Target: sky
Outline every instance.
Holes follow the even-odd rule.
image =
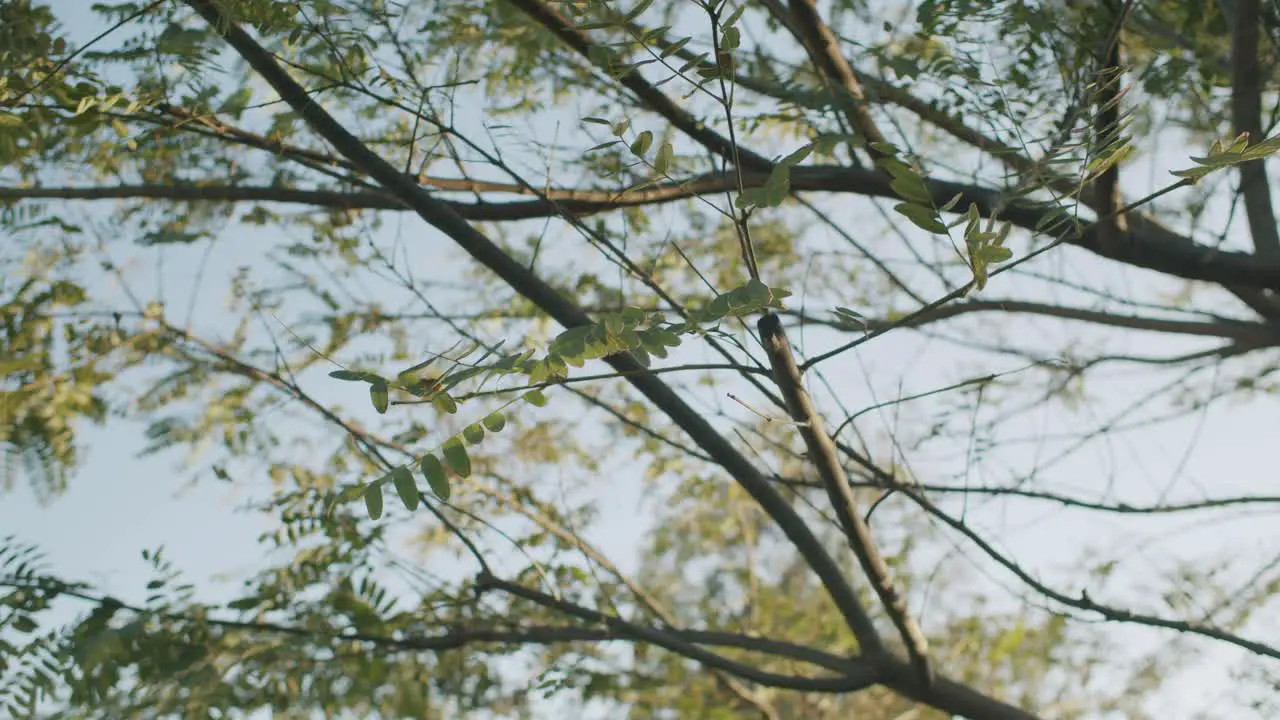
[[[23,484],[0,499],[0,532],[40,545],[60,574],[93,581],[105,592],[126,599],[143,597],[148,572],[139,550],[162,546],[176,565],[203,579],[204,599],[230,595],[235,583],[217,579],[242,577],[260,565],[261,551],[255,537],[270,526],[270,520],[235,510],[247,499],[243,490],[204,477],[194,485],[174,454],[137,458],[142,445],[140,424],[114,423],[85,431],[90,453],[65,494],[42,506]],[[1055,487],[1100,492],[1114,483],[1125,498],[1187,497],[1202,493],[1280,493],[1280,480],[1268,451],[1280,425],[1273,403],[1220,403],[1184,422],[1097,444],[1097,450],[1054,469]],[[1044,506],[1015,505],[1027,515],[1009,516],[1007,509],[975,503],[968,516],[1048,577],[1066,582],[1082,550],[1109,557],[1120,547],[1138,568],[1225,552],[1263,564],[1280,551],[1272,520],[1244,515],[1228,524],[1195,525],[1201,518],[1138,520],[1071,513]],[[891,334],[840,360],[837,383],[843,395],[867,404],[940,386],[955,370],[955,357],[942,345],[905,332]],[[277,239],[271,232],[237,226],[207,258],[201,249],[166,253],[163,292],[180,296],[202,276],[195,320],[202,327],[225,327],[221,298],[234,268]],[[593,536],[625,569],[636,566],[636,540],[642,528],[638,474],[611,474],[600,491],[613,499]],[[1172,683],[1152,707],[1159,717],[1180,718],[1230,687],[1226,671],[1241,653],[1218,645],[1196,642],[1209,653],[1184,682]],[[1065,249],[1044,260],[1046,273],[1051,266],[1130,289],[1151,284],[1150,276],[1136,271],[1122,271],[1078,251]],[[1042,413],[1028,433],[1058,429],[1129,400],[1144,378],[1119,376],[1107,386],[1113,390],[1106,398],[1086,403],[1077,419]],[[101,30],[83,0],[59,0],[56,6],[76,38],[89,38]],[[1172,144],[1141,161],[1152,177],[1185,163],[1193,148]],[[421,271],[447,277],[459,270],[457,253],[444,253],[446,260],[421,254]],[[1118,636],[1132,637],[1134,648],[1160,647],[1171,636],[1115,626]],[[1134,334],[1131,349],[1155,353],[1171,345],[1160,337]],[[434,248],[448,242],[411,218],[403,218],[398,232],[427,233]],[[573,118],[544,118],[530,129],[548,139]],[[891,430],[894,413],[879,413],[865,425],[870,432]],[[806,331],[797,336],[803,348],[831,343],[831,336]],[[477,109],[462,106],[457,124],[476,127],[484,119]],[[1019,363],[984,357],[984,371],[1012,370]],[[1017,448],[1005,448],[996,462],[1025,462]],[[1019,596],[1015,579],[996,575],[995,584]],[[1000,474],[978,463],[972,481]],[[1134,538],[1159,538],[1159,546],[1138,545]],[[1008,322],[1040,333],[1043,327],[1016,320]],[[904,366],[918,369],[900,387]],[[316,385],[317,392],[340,394],[344,390]],[[162,285],[140,270],[155,293]],[[1006,296],[1019,287],[1010,279]]]

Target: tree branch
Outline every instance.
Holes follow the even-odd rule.
[[[1067,607],[1097,614],[1107,621],[1129,623],[1162,628],[1203,636],[1237,646],[1263,656],[1280,659],[1280,648],[1251,640],[1206,623],[1190,620],[1177,620],[1136,612],[1099,603],[1091,599],[1086,590],[1082,590],[1079,597],[1071,597],[1040,582],[1016,562],[996,549],[963,521],[941,510],[914,488],[901,486],[897,489],[928,513],[970,540],[985,554],[1036,592]]]
[[[1107,165],[1095,180],[1093,197],[1099,223],[1099,245],[1108,248],[1113,248],[1120,235],[1127,230],[1127,219],[1121,212],[1124,205],[1119,186],[1119,173],[1123,141],[1120,124],[1123,70],[1122,65],[1121,32],[1132,0],[1107,0],[1104,10],[1109,21],[1104,28],[1106,37],[1101,51],[1100,66],[1094,81],[1095,111],[1094,162],[1100,160]]]
[[[818,653],[807,647],[754,637],[714,633],[704,635],[707,645],[713,639],[719,644],[770,653],[820,665],[845,674],[844,682],[853,685],[870,678],[870,682],[883,684],[906,696],[953,715],[979,720],[1038,720],[1033,714],[990,697],[945,677],[936,677],[932,685],[926,685],[919,680],[911,666],[887,657],[876,666],[871,667],[858,660],[843,660],[843,666],[831,663],[828,655]],[[481,582],[552,609],[556,609],[589,622],[609,622],[610,618],[592,610],[571,604],[515,584],[489,577],[481,578]],[[692,643],[697,631],[675,631],[675,639],[687,639]],[[613,617],[613,622],[626,623]],[[618,627],[628,633],[632,629]]]
[[[888,319],[866,319],[865,329],[874,332],[890,326],[905,327],[918,327],[971,313],[994,312],[1028,314],[1086,322],[1094,324],[1171,334],[1226,338],[1240,342],[1268,345],[1280,344],[1280,332],[1262,323],[1230,320],[1214,321],[1192,321],[1118,314],[1109,312],[1012,299],[992,299],[988,300],[968,300],[941,306],[904,321]],[[808,323],[848,329],[849,323],[785,310],[783,314],[793,314]]]
[[[651,643],[708,666],[765,686],[813,692],[855,692],[876,684],[879,672],[874,664],[858,664],[859,672],[844,675],[813,678],[779,675],[738,662],[704,649],[666,630],[643,626],[560,599],[490,575],[484,575],[476,581],[479,592],[495,589],[592,624],[601,625],[624,636]]]
[[[983,217],[996,216],[1030,232],[1045,234],[1108,259],[1187,280],[1280,290],[1280,260],[1262,259],[1251,253],[1224,250],[1197,243],[1140,214],[1129,215],[1129,228],[1115,248],[1103,248],[1096,225],[1061,222],[1046,230],[1062,214],[1043,204],[1021,201],[1009,202],[1003,190],[943,180],[925,180],[934,203],[940,207],[959,195],[958,208],[974,203]],[[404,201],[389,193],[306,190],[253,186],[194,186],[141,185],[100,188],[28,188],[0,187],[0,201],[23,199],[122,199],[130,197],[187,201],[246,201],[303,203],[332,208],[410,210]],[[733,173],[708,173],[684,182],[661,184],[649,190],[630,192],[568,190],[555,192],[572,193],[576,199],[597,191],[600,195],[594,199],[539,200],[502,203],[473,203],[433,200],[460,220],[498,222],[551,217],[564,213],[582,215],[721,192],[738,185]],[[859,194],[871,197],[897,198],[888,178],[870,169],[817,165],[792,168],[791,183],[792,190]],[[768,174],[743,170],[743,187],[764,186]]]
[[[847,93],[847,97],[838,95],[848,120],[858,135],[872,159],[877,160],[885,156],[884,152],[872,146],[887,142],[871,115],[861,84],[840,49],[838,40],[820,16],[814,0],[789,0],[790,13],[800,40],[805,47],[812,61],[826,80]]]
[[[1260,0],[1239,0],[1232,23],[1232,120],[1236,134],[1248,133],[1250,144],[1255,144],[1263,139],[1261,103],[1262,78],[1259,66],[1259,39],[1262,17]],[[1271,200],[1271,192],[1265,169],[1265,159],[1240,164],[1241,192],[1244,197],[1246,213],[1256,254],[1271,262],[1280,259],[1280,237]]]
[[[932,671],[929,665],[927,640],[909,612],[860,512],[834,445],[827,433],[822,420],[803,386],[803,380],[779,317],[771,313],[761,317],[757,324],[763,347],[770,360],[776,382],[808,450],[808,456],[822,478],[836,516],[850,546],[903,640],[920,681],[927,686],[932,682]]]

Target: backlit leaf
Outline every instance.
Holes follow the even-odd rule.
[[[461,477],[469,477],[471,473],[471,462],[465,446],[456,436],[446,443],[442,449],[444,460],[448,467]]]
[[[392,471],[391,478],[396,491],[408,511],[414,511],[417,507],[420,500],[416,484],[409,469],[402,466]]]
[[[383,497],[381,485],[382,481],[380,480],[366,487],[363,494],[365,504],[369,515],[371,519],[377,520],[381,517],[383,510]]]
[[[451,494],[451,489],[445,469],[440,460],[433,454],[428,453],[420,459],[420,469],[433,493],[442,500],[448,500]]]
[[[389,391],[387,383],[382,378],[370,384],[370,394],[372,403],[377,412],[381,414],[387,411],[389,404]]]

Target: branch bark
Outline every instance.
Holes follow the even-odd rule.
[[[1233,13],[1232,28],[1232,120],[1236,134],[1248,133],[1250,144],[1255,144],[1263,139],[1261,102],[1262,80],[1259,64],[1259,39],[1262,20],[1261,0],[1240,0]],[[1240,164],[1239,169],[1246,213],[1255,250],[1259,258],[1269,261],[1280,259],[1280,236],[1271,199],[1271,191],[1265,168],[1265,159]]]
[[[860,512],[834,445],[803,384],[802,377],[779,317],[771,312],[758,320],[758,328],[764,349],[770,360],[776,382],[808,450],[808,455],[822,479],[836,516],[850,546],[903,640],[918,678],[926,687],[932,683],[933,675],[928,658],[928,643],[901,596]]]
[[[880,160],[886,154],[873,146],[887,142],[870,113],[870,108],[860,82],[840,49],[838,40],[819,14],[814,0],[791,0],[789,5],[794,26],[812,61],[827,82],[843,90],[848,95],[842,98],[847,119],[865,145],[866,150],[873,160]]]
[[[1206,321],[1179,320],[1123,314],[1013,299],[993,299],[989,300],[969,300],[944,305],[906,321],[883,319],[867,319],[865,330],[878,331],[888,327],[919,327],[951,318],[974,313],[991,312],[1037,315],[1152,332],[1231,339],[1240,342],[1268,345],[1280,344],[1280,332],[1263,323],[1230,320]],[[848,323],[796,313],[806,323],[846,328]]]
[[[1006,200],[1002,189],[942,180],[924,181],[936,205],[940,207],[959,194],[958,208],[974,203],[983,217],[995,216],[1025,230],[1046,234],[1105,258],[1187,280],[1280,291],[1280,259],[1263,259],[1252,253],[1225,250],[1198,243],[1141,214],[1130,215],[1128,229],[1118,247],[1103,248],[1096,224],[1085,225],[1063,222],[1046,233],[1042,226],[1061,214],[1041,204]],[[300,203],[332,208],[412,210],[405,202],[389,192],[306,190],[257,186],[197,186],[141,185],[98,188],[34,188],[0,187],[0,201],[27,199],[121,199],[130,197],[190,201],[248,201]],[[543,218],[565,214],[583,215],[722,192],[738,185],[733,173],[708,173],[680,183],[669,183],[635,193],[574,190],[554,191],[545,199],[499,203],[474,203],[436,200],[460,220],[497,222]],[[888,178],[870,169],[816,165],[792,168],[792,190],[858,194],[870,197],[897,198]],[[743,187],[760,187],[767,181],[767,173],[743,171]],[[575,199],[553,200],[556,192],[573,193]],[[587,193],[598,193],[590,199],[582,199]]]
[[[1127,229],[1127,221],[1121,210],[1124,206],[1119,186],[1120,156],[1123,141],[1120,124],[1123,70],[1122,63],[1121,34],[1129,3],[1118,0],[1108,0],[1105,9],[1108,21],[1105,28],[1106,36],[1101,52],[1101,60],[1094,87],[1095,103],[1095,161],[1099,158],[1108,165],[1095,180],[1093,197],[1099,224],[1099,245],[1111,249]]]

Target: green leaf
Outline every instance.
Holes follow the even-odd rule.
[[[733,27],[742,16],[746,8],[746,3],[742,3],[721,23],[725,27]]]
[[[381,517],[383,510],[383,498],[381,486],[382,479],[366,487],[363,494],[365,504],[369,515],[371,519],[377,520]]]
[[[653,0],[639,0],[641,1],[624,16],[626,21],[633,21],[646,10],[653,2]]]
[[[483,426],[491,432],[497,433],[504,429],[506,424],[506,416],[500,411],[495,411],[482,419]]]
[[[568,370],[564,359],[557,355],[550,355],[545,360],[548,370],[548,375],[549,379],[556,380],[565,379],[568,375]],[[578,367],[582,366],[579,363]]]
[[[963,197],[963,193],[958,193],[939,209],[940,212],[948,212],[956,206]]]
[[[391,474],[391,478],[396,491],[408,511],[412,512],[417,508],[420,499],[417,487],[410,470],[402,466],[394,469]]]
[[[380,378],[370,385],[370,394],[372,403],[377,412],[382,414],[387,411],[389,404],[389,390],[386,381]]]
[[[441,462],[434,454],[428,453],[420,459],[420,469],[433,493],[441,499],[447,501],[451,494],[451,489],[445,469]]]
[[[546,406],[547,400],[544,394],[541,390],[535,389],[527,392],[522,396],[525,401],[534,406],[540,408]]]
[[[639,333],[640,338],[643,349],[652,355],[661,358],[666,358],[668,354],[666,346],[657,336],[657,331]]]
[[[369,381],[368,373],[347,370],[343,369],[330,372],[329,377],[345,381]]]
[[[606,126],[610,126],[611,122],[602,118],[592,116],[588,116],[583,118],[583,122],[588,123],[597,124]]]
[[[678,347],[682,341],[678,335],[665,329],[658,328],[652,331],[652,337],[666,347]]]
[[[914,224],[922,229],[933,233],[942,234],[946,233],[946,226],[940,222],[935,211],[930,207],[912,203],[900,203],[894,207],[894,210],[906,217]]]
[[[728,295],[722,294],[713,299],[706,309],[709,315],[715,320],[720,320],[732,310]]]
[[[932,199],[923,181],[917,176],[902,175],[891,182],[891,188],[904,200],[927,206],[931,205]]]
[[[692,40],[692,36],[686,36],[672,43],[659,54],[659,58],[665,58],[677,53],[687,44]]]
[[[432,396],[432,405],[440,412],[446,414],[456,414],[458,407],[456,400],[446,392],[439,392]]]
[[[723,31],[720,45],[722,50],[731,51],[740,47],[740,31],[735,27],[725,27]]]
[[[671,142],[664,142],[661,146],[654,160],[654,168],[657,173],[664,175],[668,173],[673,158],[674,150]]]
[[[24,633],[29,633],[35,630],[38,625],[30,616],[24,614],[14,617],[10,623],[10,627],[19,632]]]
[[[483,441],[485,433],[484,429],[479,423],[472,423],[464,428],[462,435],[466,442],[472,445],[477,445]]]
[[[603,325],[609,334],[618,334],[622,332],[625,327],[624,319],[618,314],[612,313],[605,316],[602,320]]]
[[[814,151],[814,144],[810,143],[803,146],[780,160],[778,165],[790,168],[798,164],[808,157]]]
[[[990,246],[984,248],[980,251],[984,260],[989,263],[997,263],[1005,261],[1011,258],[1014,253],[1008,248],[997,246]]]
[[[441,448],[445,463],[460,477],[469,477],[471,473],[471,462],[465,446],[458,438],[454,436]]]
[[[632,153],[639,157],[643,157],[650,147],[653,140],[653,133],[647,130],[640,133],[637,138],[630,147]]]
[[[757,278],[753,278],[742,288],[744,297],[751,305],[758,307],[765,305],[768,302],[771,295],[770,288],[764,283]]]
[[[263,601],[260,597],[253,596],[236,599],[227,603],[227,607],[233,610],[244,611],[251,610],[261,605]]]

